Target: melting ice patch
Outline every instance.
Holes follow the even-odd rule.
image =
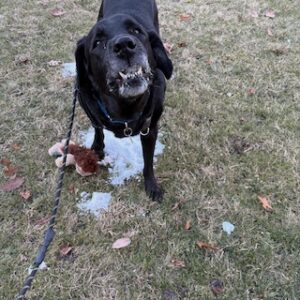
[[[92,196],[90,199],[90,194],[85,192],[80,193],[81,198],[80,201],[77,205],[78,208],[83,211],[89,212],[95,216],[98,217],[101,213],[103,210],[107,210],[110,202],[111,200],[111,193],[93,192]]]
[[[63,67],[62,70],[62,76],[65,77],[72,77],[76,75],[76,64],[74,63],[64,63],[62,67]]]
[[[227,221],[223,222],[222,225],[223,231],[224,231],[229,235],[234,231],[235,227],[233,224]]]
[[[44,269],[49,270],[49,268],[45,262],[44,261],[40,264],[39,269],[39,270],[43,270]],[[31,266],[28,268],[28,275],[30,275],[34,268],[35,267]]]
[[[104,136],[105,150],[106,158],[103,160],[111,162],[110,163],[109,171],[110,175],[109,179],[112,185],[118,185],[123,184],[125,180],[135,176],[142,172],[144,163],[143,161],[142,148],[139,136],[136,136],[128,138],[116,138],[112,132],[104,130]],[[94,130],[92,127],[85,131],[81,132],[81,136],[84,142],[85,147],[90,148],[93,142],[94,136]],[[155,151],[155,156],[163,153],[164,145],[157,139]]]

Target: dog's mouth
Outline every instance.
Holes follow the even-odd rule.
[[[152,72],[151,74],[150,68],[144,68],[141,66],[136,66],[134,67],[120,70],[117,74],[109,79],[108,82],[109,91],[117,96],[124,98],[130,99],[131,98],[135,98],[144,94],[148,87],[151,82],[152,76]]]

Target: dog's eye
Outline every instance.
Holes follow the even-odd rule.
[[[94,47],[96,47],[100,45],[101,45],[103,49],[104,49],[108,48],[106,46],[106,41],[104,40],[96,40],[94,44]]]
[[[129,29],[130,33],[136,34],[140,34],[141,33],[140,29],[136,28],[131,28]]]

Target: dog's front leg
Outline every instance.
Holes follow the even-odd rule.
[[[98,156],[100,160],[104,159],[104,135],[103,130],[104,129],[96,127],[98,128],[95,128],[95,134],[93,143],[91,148],[95,151]]]
[[[141,135],[141,141],[143,150],[144,166],[144,170],[143,170],[145,189],[147,194],[155,201],[161,202],[163,195],[163,191],[158,184],[154,175],[153,161],[155,146],[157,138],[158,130],[157,126],[150,128],[149,134],[145,136]]]

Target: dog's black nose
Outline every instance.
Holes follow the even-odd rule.
[[[128,36],[124,36],[116,39],[113,46],[113,50],[118,56],[122,55],[126,54],[126,55],[135,53],[134,52],[135,47],[136,49],[136,44],[134,40],[130,37]]]

